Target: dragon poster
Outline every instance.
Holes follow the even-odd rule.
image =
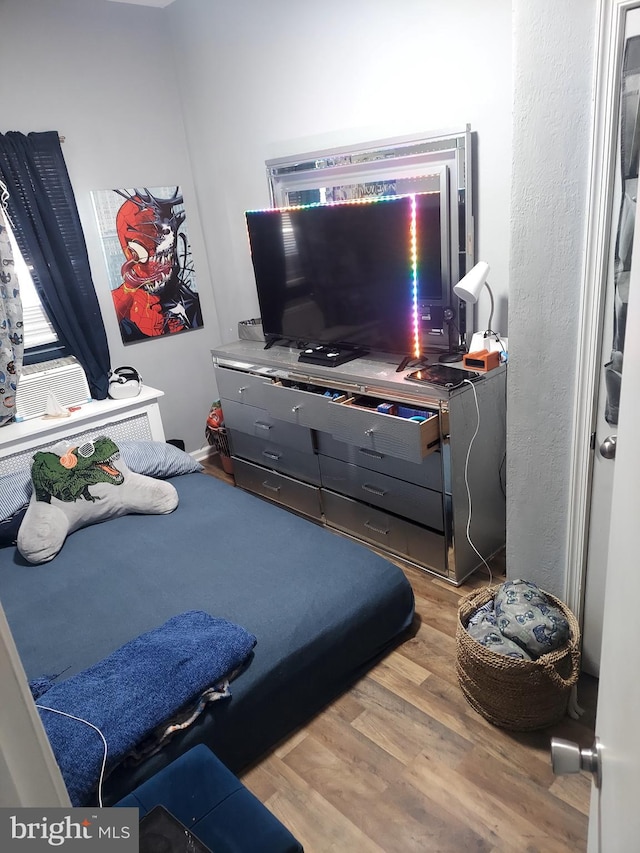
[[[191,251],[186,228],[186,215],[181,187],[162,187],[102,190],[91,193],[100,233],[113,302],[124,344],[192,330],[203,327],[202,315]]]

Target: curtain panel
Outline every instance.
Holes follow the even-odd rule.
[[[0,178],[6,185],[9,194],[8,209],[15,237],[26,262],[32,269],[33,280],[46,312],[61,342],[67,351],[76,357],[86,372],[92,396],[96,399],[107,398],[110,358],[106,334],[90,271],[87,250],[76,204],[57,131],[26,134],[15,132],[0,134]]]
[[[3,207],[0,203],[0,427],[14,420],[16,409],[16,389],[21,370],[23,353],[22,307],[17,279],[15,273],[13,256],[8,232],[5,224]]]

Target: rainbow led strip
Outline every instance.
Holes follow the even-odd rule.
[[[412,287],[412,316],[413,354],[414,358],[419,359],[421,355],[421,345],[418,306],[418,275],[417,204],[415,195],[411,195],[410,230],[410,256]]]
[[[300,210],[317,207],[338,206],[338,205],[375,203],[406,198],[410,198],[409,247],[409,260],[412,303],[411,322],[413,351],[412,356],[417,359],[421,357],[421,346],[418,304],[418,288],[419,278],[418,267],[417,204],[415,194],[402,194],[394,196],[367,197],[326,202],[318,202],[274,208],[269,208],[246,211],[251,213],[260,212],[284,212],[292,210]]]

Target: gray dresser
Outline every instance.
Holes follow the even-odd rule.
[[[506,366],[500,367],[454,390],[405,380],[408,371],[396,373],[397,361],[367,356],[334,368],[298,362],[298,350],[277,346],[267,349],[259,342],[239,341],[212,350],[215,376],[231,444],[237,485],[458,584],[477,568],[490,557],[505,544],[505,502],[504,483]],[[391,415],[378,409],[391,406]]]

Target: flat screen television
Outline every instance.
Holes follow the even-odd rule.
[[[416,194],[246,212],[246,219],[263,329],[268,346],[280,338],[302,348],[324,349],[363,352],[374,351],[401,356],[419,357],[421,347],[417,306],[422,293],[442,292],[440,213],[439,193]]]

